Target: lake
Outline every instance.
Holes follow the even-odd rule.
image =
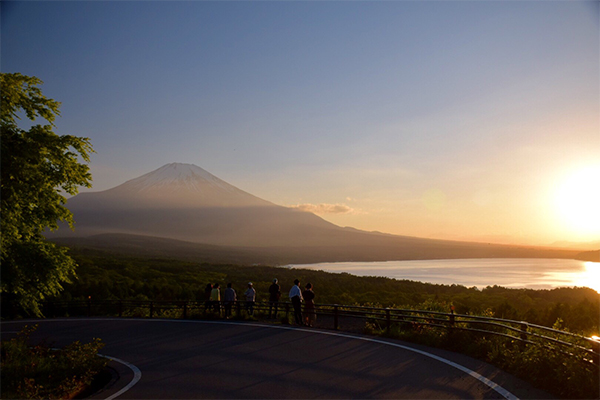
[[[338,273],[345,272],[360,276],[381,276],[398,279],[403,279],[440,284],[454,284],[482,288],[495,285],[512,288],[550,289],[560,287],[586,286],[600,292],[600,263],[563,259],[450,259],[442,260],[388,261],[384,262],[349,262],[306,264],[295,264],[288,267],[319,270]]]

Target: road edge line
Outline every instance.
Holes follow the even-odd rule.
[[[122,364],[126,366],[132,370],[134,374],[133,379],[124,387],[116,393],[106,398],[105,400],[112,400],[123,394],[132,388],[142,377],[142,373],[140,369],[135,365],[120,359],[106,355],[98,354],[98,356],[105,358],[118,363]]]

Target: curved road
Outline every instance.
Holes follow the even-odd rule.
[[[106,345],[101,354],[130,363],[131,367],[112,361],[111,365],[119,372],[119,379],[92,397],[127,399],[274,398],[297,399],[301,398],[474,399],[529,398],[547,399],[551,396],[487,364],[462,355],[399,341],[327,331],[240,322],[91,318],[2,322],[2,338],[7,339],[25,325],[39,324],[39,328],[32,336],[33,341],[46,340],[58,348],[74,341],[88,342],[95,337],[101,338]],[[136,368],[141,372],[141,378],[133,375]]]

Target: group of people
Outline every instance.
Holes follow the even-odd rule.
[[[294,309],[294,316],[296,324],[301,325],[310,326],[312,327],[316,321],[316,313],[314,301],[315,296],[312,285],[311,283],[307,283],[304,291],[301,290],[300,285],[300,281],[296,279],[292,288],[289,293],[290,300]],[[305,304],[304,309],[304,313],[302,312],[302,308],[301,304],[303,300]]]
[[[224,313],[226,318],[230,318],[232,314],[232,308],[237,300],[237,292],[232,288],[232,283],[228,283],[223,295],[223,299],[221,299],[220,284],[216,283],[213,285],[208,283],[205,289],[205,311],[209,310],[213,310],[220,313],[221,309],[221,305],[223,305]],[[249,315],[253,315],[256,296],[256,292],[251,281],[250,283],[249,281],[247,290],[244,293],[246,299],[245,306]]]
[[[311,282],[307,283],[303,291],[300,286],[300,281],[296,279],[292,288],[289,292],[289,297],[294,309],[294,318],[297,325],[314,326],[316,319],[316,314],[314,300],[315,296]],[[224,314],[227,319],[231,318],[233,305],[237,302],[237,296],[236,292],[232,287],[232,283],[228,283],[221,299],[220,283],[207,284],[205,291],[205,311],[210,310],[220,312],[223,304]],[[281,289],[277,279],[274,279],[269,288],[269,319],[276,318],[279,308],[279,302],[281,295]],[[244,293],[245,301],[245,308],[249,315],[254,315],[254,305],[256,301],[256,292],[251,281]],[[302,302],[304,302],[304,313],[302,310]]]

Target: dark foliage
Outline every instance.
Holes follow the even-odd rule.
[[[98,352],[104,345],[100,339],[94,339],[91,343],[84,344],[77,342],[72,343],[61,350],[54,350],[44,343],[32,346],[28,337],[38,326],[30,327],[26,326],[17,337],[1,344],[2,384],[2,399],[31,399],[68,398],[90,384],[94,376],[106,366],[107,359],[98,357]]]
[[[245,288],[248,281],[252,281],[257,292],[257,301],[268,301],[268,288],[274,278],[278,278],[284,298],[297,277],[302,283],[312,282],[320,304],[366,304],[400,308],[407,307],[411,308],[429,301],[454,305],[458,314],[484,314],[506,319],[525,320],[532,323],[551,327],[560,318],[570,331],[587,335],[598,334],[600,314],[600,295],[590,288],[562,288],[550,290],[510,289],[492,286],[480,290],[457,285],[442,285],[378,277],[358,277],[345,273],[340,274],[301,269],[261,266],[216,265],[164,259],[152,259],[132,258],[93,251],[84,251],[72,254],[79,265],[77,282],[66,285],[62,300],[93,298],[99,300],[121,299],[158,300],[178,300],[203,301],[205,284],[218,282],[223,286],[230,281],[238,292]]]

